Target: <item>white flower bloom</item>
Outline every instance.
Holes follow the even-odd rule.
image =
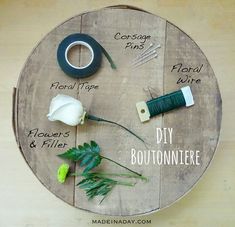
[[[85,118],[86,112],[85,112],[81,102],[78,100],[70,96],[59,94],[51,100],[51,102],[48,115],[47,116],[50,121],[60,121],[66,124],[71,126],[75,126],[79,124],[83,124]]]

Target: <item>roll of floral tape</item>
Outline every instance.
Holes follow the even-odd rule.
[[[167,112],[171,110],[185,106],[188,107],[194,105],[194,101],[193,96],[191,90],[189,86],[186,86],[177,91],[165,95],[148,101],[146,102],[143,101],[136,103],[136,107],[138,112],[139,117],[142,123],[143,122],[148,121],[150,118],[160,114],[163,113]]]
[[[102,52],[103,52],[110,63],[112,68],[116,68],[111,58],[104,48],[93,38],[90,36],[86,34],[79,33],[75,33],[70,35],[63,39],[61,43],[59,45],[57,51],[57,60],[59,65],[64,72],[68,75],[72,77],[79,78],[83,78],[88,77],[92,75],[97,72],[97,71],[100,67],[102,58]],[[68,53],[70,49],[77,45],[81,45],[87,47],[91,54],[91,58],[88,64],[84,66],[76,66],[70,63],[68,59]]]

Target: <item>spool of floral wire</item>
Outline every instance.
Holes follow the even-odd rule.
[[[143,122],[147,121],[151,118],[158,115],[172,110],[175,109],[186,106],[187,107],[194,105],[194,101],[193,96],[191,90],[189,86],[186,86],[177,91],[152,99],[148,101],[147,102],[143,101],[136,103],[136,106],[140,120]]]

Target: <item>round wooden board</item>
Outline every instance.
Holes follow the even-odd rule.
[[[38,178],[53,194],[75,207],[101,214],[112,215],[137,215],[159,210],[172,204],[190,190],[202,175],[208,166],[214,154],[219,136],[222,111],[220,94],[215,76],[211,67],[206,58],[194,41],[178,28],[162,18],[140,10],[122,7],[111,7],[73,17],[51,31],[38,45],[30,55],[21,73],[16,91],[14,111],[14,128],[19,147],[27,163]],[[84,192],[75,186],[79,179],[69,178],[65,184],[59,184],[56,179],[57,167],[65,161],[55,156],[69,148],[95,139],[102,149],[102,155],[109,157],[141,173],[149,178],[148,182],[138,181],[134,188],[117,186],[105,200],[100,205],[98,199],[88,201]],[[200,165],[157,165],[152,162],[148,165],[131,165],[131,149],[146,150],[145,146],[134,137],[118,127],[92,122],[86,122],[83,126],[71,127],[59,122],[49,122],[46,116],[51,98],[60,93],[70,95],[82,101],[89,113],[108,119],[113,120],[131,129],[151,144],[150,150],[200,150]],[[111,55],[117,66],[117,70],[112,70],[107,60],[103,58],[100,70],[93,76],[83,79],[74,79],[65,75],[59,67],[56,58],[57,47],[64,37],[70,34],[80,32],[88,34],[95,38]],[[186,85],[190,85],[195,101],[195,106],[188,108],[182,108],[153,118],[147,123],[140,122],[135,106],[136,101],[148,101],[151,97],[147,89],[151,90],[152,95],[159,96],[177,90]],[[136,48],[126,47],[128,42],[132,42],[132,47],[141,45],[141,40],[114,39],[116,33],[123,35],[134,34],[152,36],[143,43],[145,50],[151,42],[161,45],[158,58],[150,61],[137,68],[132,68],[130,63],[142,50]],[[173,143],[156,143],[156,128],[173,128]],[[104,160],[97,170],[112,172],[126,172],[126,171]],[[182,64],[182,69],[186,67],[201,68],[198,72],[179,72],[172,67]],[[186,74],[195,80],[191,83],[176,83],[181,78],[187,78]],[[87,60],[82,48],[77,57],[81,63]],[[88,91],[81,84],[91,85],[99,85],[98,89]],[[70,163],[73,170],[82,172],[78,165]],[[56,84],[63,85],[68,85],[70,89],[52,86]],[[65,144],[63,148],[55,146],[57,139],[59,143]],[[45,134],[57,133],[53,138]]]

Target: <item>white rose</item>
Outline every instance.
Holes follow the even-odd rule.
[[[72,97],[66,95],[58,94],[57,96],[52,99],[50,105],[49,112],[47,116],[50,121],[60,121],[66,124],[71,126],[75,126],[79,124],[83,124],[85,118],[86,112],[85,112],[81,102],[78,100]]]

